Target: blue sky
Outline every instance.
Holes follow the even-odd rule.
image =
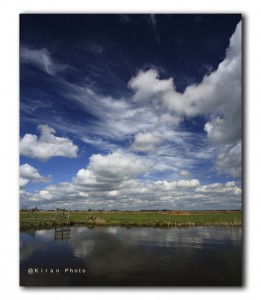
[[[188,15],[143,15],[37,15],[21,14],[20,19],[20,206],[52,209],[59,207],[74,209],[237,209],[241,209],[241,113],[241,15],[222,14]]]

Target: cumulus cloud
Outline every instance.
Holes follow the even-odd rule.
[[[180,173],[180,175],[185,177],[190,175],[190,173],[189,172],[185,170],[181,170]]]
[[[30,49],[22,46],[20,52],[20,54],[21,62],[31,64],[44,71],[48,74],[52,76],[55,76],[57,72],[65,70],[66,66],[61,64],[56,63],[51,56],[50,52],[45,48],[39,49]]]
[[[166,190],[181,189],[185,188],[186,189],[198,187],[200,184],[199,180],[197,179],[194,179],[190,180],[183,180],[173,181],[169,182],[165,180],[163,181],[156,181],[155,184],[157,187],[161,187]]]
[[[119,195],[119,191],[117,190],[111,190],[113,191],[109,191],[107,194],[108,196],[113,197],[114,197]]]
[[[108,209],[174,209],[213,208],[236,209],[240,208],[241,202],[241,190],[233,180],[223,184],[217,183],[206,185],[201,185],[199,179],[183,180],[153,180],[145,176],[152,170],[153,166],[145,157],[119,151],[115,151],[106,155],[95,154],[90,157],[88,165],[86,169],[80,169],[73,178],[71,182],[63,182],[54,185],[50,185],[39,191],[33,193],[23,192],[20,193],[21,205],[29,207],[36,204],[46,209],[51,209],[62,206],[71,209],[99,209],[103,208]],[[40,180],[43,178],[36,169],[28,165],[24,165],[21,169],[25,181],[21,183],[26,185],[26,180]]]
[[[93,172],[87,169],[80,169],[77,173],[75,179],[74,178],[75,183],[83,185],[90,185],[92,186],[97,184],[96,177],[93,173]]]
[[[19,182],[20,187],[22,187],[26,186],[29,182],[29,181],[36,182],[49,182],[51,178],[51,176],[45,177],[41,175],[40,174],[37,169],[30,165],[26,163],[27,164],[20,165],[19,170],[20,177]]]
[[[29,179],[34,181],[37,182],[43,182],[47,180],[49,181],[49,178],[41,176],[38,171],[37,169],[30,165],[26,163],[27,164],[20,165],[19,170],[20,176],[23,178]]]
[[[161,79],[157,70],[152,69],[145,71],[139,71],[137,75],[130,80],[128,85],[134,92],[133,98],[135,102],[152,107],[161,116],[172,114],[178,118],[187,117],[192,118],[199,115],[205,115],[207,120],[204,127],[208,140],[217,147],[216,169],[220,173],[225,173],[235,177],[240,177],[241,171],[241,146],[239,146],[242,134],[241,121],[241,79],[241,21],[237,26],[233,35],[231,36],[229,46],[226,51],[225,59],[219,64],[217,69],[205,75],[200,83],[187,86],[183,93],[177,92],[173,78],[165,79]],[[144,140],[145,146],[141,145],[141,149],[147,145]],[[154,148],[148,146],[149,150]]]
[[[241,155],[242,149],[241,142],[236,143],[238,144],[232,145],[227,145],[221,149],[219,154],[217,157],[215,164],[216,164],[216,168],[219,173],[224,173],[229,174],[234,177],[240,178],[241,176],[241,159],[242,153]]]
[[[22,188],[26,186],[29,182],[29,179],[21,178],[19,178],[19,186]]]
[[[54,135],[55,130],[47,125],[40,125],[36,128],[41,132],[39,137],[35,135],[31,134],[25,134],[20,140],[20,154],[28,157],[35,158],[41,160],[47,160],[52,157],[56,156],[67,157],[77,157],[78,146],[73,144],[73,143],[70,139],[62,137],[58,137]]]
[[[116,190],[112,185],[110,190],[105,190],[93,188],[86,193],[86,185],[81,185],[74,181],[70,183],[62,183],[47,187],[41,191],[32,194],[28,193],[24,193],[20,194],[22,201],[21,205],[26,205],[28,206],[38,204],[47,209],[49,209],[61,206],[76,209],[86,209],[90,208],[97,209],[103,208],[108,209],[166,209],[241,209],[241,189],[233,182],[228,182],[223,184],[217,183],[206,185],[201,185],[198,179],[171,181],[149,181],[145,182],[138,179],[131,179],[118,183]]]
[[[97,178],[101,178],[103,180],[110,180],[111,178],[115,178],[123,180],[127,180],[138,176],[145,173],[152,167],[150,163],[144,159],[135,155],[130,153],[126,153],[118,151],[118,152],[109,153],[108,155],[102,155],[98,154],[96,155],[92,155],[90,159],[89,168],[96,174]]]
[[[224,184],[219,183],[215,183],[207,185],[204,185],[197,188],[196,191],[197,192],[204,194],[216,195],[217,194],[224,194],[228,195],[232,193],[232,194],[237,195],[241,195],[241,188],[238,188],[235,184],[235,182],[228,182]]]
[[[164,180],[163,181],[143,180],[134,177],[141,171],[132,171],[133,178],[128,175],[124,176],[113,182],[107,182],[107,176],[103,177],[103,181],[98,181],[94,169],[89,171],[90,163],[88,168],[79,170],[71,182],[66,182],[48,186],[42,190],[34,193],[25,192],[20,194],[21,200],[21,205],[31,206],[36,204],[49,210],[61,206],[73,209],[88,209],[86,208],[98,209],[102,208],[109,209],[146,209],[149,202],[151,208],[166,209],[203,209],[217,207],[227,209],[239,209],[241,204],[241,190],[233,180],[223,184],[219,183],[215,183],[207,185],[200,185],[199,179],[170,181]],[[98,173],[103,174],[102,167],[106,168],[108,164],[103,162],[96,166]],[[104,160],[109,159],[109,156],[104,156]],[[119,155],[113,160],[117,162]],[[114,173],[116,177],[117,172],[115,168]]]
[[[152,69],[145,71],[141,71],[129,81],[129,86],[134,92],[133,99],[138,102],[150,102],[157,110],[160,105],[162,110],[175,112],[177,115],[194,116],[201,114],[211,114],[211,120],[205,125],[205,129],[210,139],[219,143],[236,142],[241,136],[241,37],[241,21],[237,26],[235,32],[230,40],[230,44],[226,52],[226,57],[219,65],[216,71],[206,75],[200,84],[188,86],[183,93],[178,93],[175,87],[173,78],[165,79],[160,79],[157,71]]]
[[[236,185],[235,181],[230,181],[232,182],[227,182],[225,185],[225,187],[235,187]]]
[[[165,80],[160,80],[159,77],[157,70],[151,69],[147,71],[139,71],[139,73],[134,77],[132,77],[128,84],[129,87],[135,92],[134,97],[133,96],[134,101],[141,101],[152,102],[152,99],[156,101],[156,97],[162,96],[166,93],[169,92],[173,92],[173,80],[172,78]]]
[[[241,121],[241,103],[236,104],[235,102],[232,107],[227,107],[228,110],[224,113],[224,117],[212,115],[210,121],[206,123],[204,129],[207,133],[209,140],[216,144],[220,144],[223,145],[227,143],[231,143],[236,142],[240,139],[242,134]]]
[[[90,157],[89,162],[87,169],[82,169],[78,171],[74,181],[77,184],[106,189],[114,190],[116,185],[123,181],[129,180],[138,176],[144,174],[150,170],[152,166],[151,163],[144,159],[133,154],[121,152],[114,152],[107,155],[95,154]]]
[[[133,97],[116,99],[101,94],[89,87],[80,86],[64,81],[60,94],[94,117],[92,122],[88,123],[88,134],[93,131],[94,135],[86,135],[86,126],[67,126],[68,132],[81,135],[83,141],[94,145],[98,148],[111,151],[108,155],[95,154],[90,157],[88,166],[79,170],[71,181],[48,186],[44,189],[33,193],[21,192],[22,203],[37,203],[47,209],[62,205],[73,209],[100,208],[133,209],[145,209],[165,208],[169,209],[218,208],[239,209],[241,204],[241,190],[234,181],[204,185],[197,179],[183,180],[185,176],[192,176],[196,163],[198,163],[214,161],[217,172],[239,177],[241,170],[241,22],[232,37],[224,59],[215,71],[211,70],[203,78],[201,83],[188,86],[183,93],[178,92],[173,78],[161,79],[157,70],[153,69],[141,71],[129,81],[128,86],[133,92]],[[55,130],[47,125],[39,125],[40,135],[26,134],[20,141],[20,150],[22,155],[43,160],[56,156],[69,157],[77,157],[78,148],[70,139],[55,136]],[[27,51],[21,50],[22,62],[30,63],[53,76],[59,71],[49,53],[46,49]],[[182,120],[204,115],[206,121],[204,125],[205,135],[182,130]],[[35,181],[43,178],[35,168],[23,167],[23,176],[20,180],[21,186],[25,186],[30,180]],[[119,146],[128,147],[130,141],[134,141],[127,151],[140,152],[140,155],[117,150]],[[191,174],[186,169],[190,170]]]
[[[199,186],[200,184],[199,180],[195,179],[191,179],[193,180],[180,180],[177,182],[177,186],[183,188],[193,188]]]
[[[158,146],[159,146],[162,141],[162,138],[159,137],[150,133],[139,133],[135,135],[134,141],[131,147],[133,150],[143,152],[154,153],[157,147]]]

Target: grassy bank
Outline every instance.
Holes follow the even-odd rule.
[[[153,226],[157,227],[172,226],[180,227],[187,226],[207,226],[211,225],[220,226],[241,226],[242,220],[242,213],[239,211],[142,211],[138,212],[122,211],[93,211],[89,212],[69,211],[69,218],[67,212],[64,213],[64,217],[61,212],[57,214],[56,211],[38,211],[33,214],[26,212],[20,212],[20,229],[35,228],[49,228],[66,224],[74,225],[99,226]]]

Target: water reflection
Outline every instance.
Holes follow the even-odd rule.
[[[55,228],[55,240],[67,240],[71,239],[71,228],[70,226],[66,226],[66,227]]]
[[[21,284],[26,285],[47,285],[52,284],[46,275],[42,280],[39,276],[29,277],[26,273],[27,267],[47,266],[55,268],[64,268],[69,266],[85,268],[87,270],[84,276],[64,274],[55,279],[58,285],[109,285],[167,285],[172,286],[183,285],[188,286],[201,285],[241,285],[241,228],[229,227],[203,227],[171,228],[167,229],[142,227],[138,228],[108,227],[101,228],[73,227],[65,227],[53,229],[36,231],[33,235],[21,234]]]

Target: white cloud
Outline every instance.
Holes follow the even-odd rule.
[[[158,146],[159,146],[162,141],[162,138],[159,137],[150,133],[139,133],[135,135],[134,141],[131,147],[133,150],[143,152],[154,153],[157,147]]]
[[[177,182],[177,186],[183,188],[193,188],[199,186],[200,184],[199,180],[195,179],[191,179],[193,180],[180,180]]]
[[[61,130],[66,130],[86,143],[93,145],[99,149],[115,152],[118,148],[119,144],[113,144],[113,141],[119,141],[123,144],[129,145],[130,141],[133,141],[128,150],[139,151],[150,156],[154,162],[158,161],[154,169],[160,170],[178,168],[184,168],[184,163],[192,166],[195,161],[196,156],[200,153],[193,151],[193,156],[189,155],[184,160],[184,155],[188,153],[188,148],[194,135],[178,129],[179,124],[182,118],[171,113],[166,113],[156,112],[152,106],[140,106],[129,99],[122,98],[117,100],[94,93],[87,92],[74,86],[74,91],[73,95],[69,89],[65,96],[74,99],[88,111],[98,119],[88,125],[88,132],[85,126],[80,128],[72,124],[61,127]],[[208,153],[206,145],[202,146],[199,151],[204,151],[204,155]],[[91,132],[95,132],[96,137],[88,136]],[[159,156],[152,157],[156,152]],[[197,142],[203,138],[198,137]],[[97,105],[91,105],[94,101]],[[61,122],[56,126],[60,126]]]
[[[240,208],[241,200],[241,190],[234,181],[202,185],[198,179],[186,180],[179,180],[180,176],[192,176],[196,163],[204,161],[209,168],[211,161],[215,161],[217,172],[240,177],[241,163],[241,143],[239,142],[241,135],[241,23],[231,38],[224,61],[219,64],[218,68],[205,76],[200,84],[188,86],[183,93],[177,92],[173,78],[161,79],[157,70],[141,71],[129,81],[129,86],[134,92],[133,98],[125,98],[115,99],[109,96],[104,96],[88,87],[78,86],[62,80],[64,87],[60,92],[65,97],[93,116],[92,122],[81,127],[77,125],[67,126],[67,131],[81,137],[85,142],[112,152],[107,155],[96,154],[91,156],[88,166],[78,171],[72,181],[49,186],[42,190],[34,193],[21,193],[22,203],[38,203],[47,208],[63,205],[74,209],[97,208],[137,209],[154,208],[182,209],[187,208]],[[68,138],[56,137],[54,129],[46,125],[39,126],[40,136],[26,134],[20,141],[20,153],[29,157],[46,160],[54,156],[77,157],[78,147]],[[51,75],[55,75],[57,71],[49,53],[46,49],[37,52],[22,52],[22,62],[32,63]],[[204,136],[182,130],[179,126],[185,117],[192,117],[204,114],[207,119]],[[21,178],[21,186],[25,186],[29,180],[39,180],[40,175],[36,169],[26,177]],[[117,150],[120,144],[129,150],[143,152],[143,156]],[[63,123],[53,127],[61,130]],[[211,147],[212,142],[216,148]],[[90,136],[91,131],[95,136]],[[191,170],[191,175],[186,169]],[[27,57],[31,53],[32,57]]]
[[[47,160],[52,157],[56,156],[67,157],[77,157],[78,146],[73,144],[73,143],[70,139],[61,137],[54,136],[55,130],[47,125],[40,125],[37,127],[40,132],[40,136],[39,137],[35,135],[29,134],[25,134],[20,140],[20,154],[28,157],[35,158],[42,160]]]
[[[118,152],[114,152],[104,156],[99,154],[93,155],[90,158],[89,168],[93,171],[98,179],[111,181],[111,179],[121,180],[127,180],[138,176],[145,173],[150,170],[152,166],[149,162],[142,158],[130,153],[126,153],[119,151]]]
[[[169,182],[165,180],[163,181],[156,181],[155,184],[158,188],[160,187],[164,189],[164,190],[168,190],[183,189],[183,188],[188,189],[197,187],[201,184],[200,183],[198,179],[194,179],[190,180],[183,180],[173,181]]]
[[[47,187],[41,191],[31,194],[26,192],[20,194],[21,200],[21,205],[28,206],[36,205],[48,209],[59,207],[67,207],[73,209],[99,209],[103,208],[108,209],[165,209],[205,209],[209,208],[214,209],[241,209],[241,188],[237,187],[234,182],[228,182],[223,184],[217,183],[206,185],[200,185],[199,180],[195,179],[188,181],[184,180],[172,181],[149,181],[145,182],[137,179],[131,179],[117,183],[117,189],[111,186],[111,190],[103,190],[92,187],[86,194],[86,185],[80,185],[74,181],[71,183],[62,183]]]
[[[241,155],[242,149],[241,142],[236,143],[238,144],[232,145],[227,145],[221,149],[219,154],[217,157],[215,164],[216,164],[216,168],[219,173],[225,173],[230,175],[234,177],[240,178],[241,176]]]
[[[204,194],[216,195],[221,194],[227,195],[228,197],[231,195],[241,195],[241,188],[238,188],[235,184],[234,182],[228,182],[224,184],[219,183],[215,183],[198,187],[196,190],[196,192]]]
[[[40,197],[44,200],[52,200],[53,197],[52,196],[48,190],[43,190],[39,192]]]
[[[150,102],[157,101],[156,97],[162,96],[164,94],[168,92],[173,92],[173,80],[172,78],[165,80],[160,80],[159,77],[157,70],[151,69],[147,71],[139,71],[139,73],[134,77],[132,77],[128,84],[128,85],[131,89],[135,91],[134,98],[133,96],[134,101],[143,101]]]
[[[131,136],[143,131],[149,131],[157,125],[159,118],[152,107],[144,106],[138,106],[129,99],[122,98],[120,99],[115,99],[109,96],[104,96],[97,93],[89,88],[83,88],[79,86],[67,83],[66,83],[64,88],[61,92],[63,96],[76,103],[85,111],[92,114],[96,119],[92,123],[88,124],[90,131],[95,132],[96,136],[104,138],[112,139],[121,141]],[[96,102],[96,106],[92,104]]]
[[[28,181],[37,182],[49,182],[51,178],[51,176],[45,177],[39,174],[38,170],[30,165],[26,163],[27,164],[20,165],[19,170],[20,177],[19,180],[19,184],[21,188],[25,186],[30,182]]]
[[[118,152],[109,153],[108,155],[95,154],[90,157],[89,162],[88,168],[79,170],[75,178],[74,177],[74,182],[77,184],[95,187],[98,189],[105,189],[114,190],[115,185],[118,185],[120,182],[128,180],[144,174],[148,172],[152,167],[151,163],[146,160],[135,155],[130,153],[126,153],[118,151]]]
[[[209,119],[205,124],[204,129],[207,134],[208,140],[217,147],[216,169],[220,173],[225,173],[235,177],[240,177],[241,171],[241,150],[239,144],[242,136],[241,121],[241,60],[241,21],[230,39],[229,46],[226,51],[226,57],[212,73],[205,75],[201,83],[188,86],[183,93],[178,92],[175,87],[173,78],[165,79],[159,79],[159,73],[155,70],[141,71],[129,81],[129,86],[134,92],[133,98],[135,102],[152,107],[157,115],[159,115],[159,121],[165,114],[170,121],[173,114],[177,118],[182,118],[182,116],[193,117],[199,115],[204,115]],[[202,160],[207,151],[197,152],[192,156]],[[158,133],[164,128],[168,128],[165,123],[163,127],[162,126],[157,129]],[[213,152],[209,147],[211,156],[213,157]],[[170,134],[171,130],[164,131]],[[159,133],[158,136],[163,137]],[[162,125],[160,121],[158,124]]]
[[[180,173],[180,175],[185,177],[190,175],[190,173],[189,172],[185,170],[181,170]]]
[[[200,84],[188,86],[183,93],[177,92],[175,87],[173,78],[161,80],[156,70],[140,71],[137,76],[132,78],[129,83],[129,87],[134,91],[133,99],[138,102],[151,103],[157,111],[160,107],[163,112],[167,112],[172,111],[178,115],[195,116],[201,114],[211,114],[211,120],[206,124],[205,129],[210,139],[215,142],[222,143],[234,142],[241,138],[241,21],[237,26],[235,32],[231,38],[229,46],[226,53],[226,58],[219,65],[217,70],[205,76]]]
[[[32,64],[40,69],[41,69],[51,76],[55,76],[57,72],[62,71],[66,69],[66,66],[61,64],[56,63],[52,58],[50,52],[45,48],[35,50],[27,48],[22,46],[20,52],[21,63],[27,63]]]
[[[27,179],[32,180],[35,182],[44,182],[49,181],[49,178],[41,176],[38,171],[37,169],[26,163],[27,164],[20,165],[19,169],[20,177]]]
[[[96,177],[93,173],[93,172],[87,169],[80,169],[77,173],[75,179],[75,183],[83,185],[95,185],[97,184]]]
[[[171,125],[175,127],[173,128],[177,127],[182,120],[182,118],[181,117],[174,114],[168,113],[162,113],[160,116],[159,120],[159,124],[162,125],[162,124]]]
[[[235,187],[236,185],[235,181],[230,181],[232,182],[227,182],[225,185],[225,187]]]
[[[108,196],[113,197],[114,197],[119,195],[119,191],[117,190],[113,190],[108,192]]]
[[[240,139],[242,134],[241,121],[241,103],[235,104],[237,103],[233,103],[234,107],[227,107],[227,111],[224,114],[224,118],[219,116],[212,115],[210,121],[206,123],[204,129],[207,133],[209,140],[215,143],[215,144],[219,144],[223,145],[227,143],[232,143],[236,142]]]
[[[29,182],[29,179],[21,178],[19,178],[19,185],[21,188],[26,186]]]

